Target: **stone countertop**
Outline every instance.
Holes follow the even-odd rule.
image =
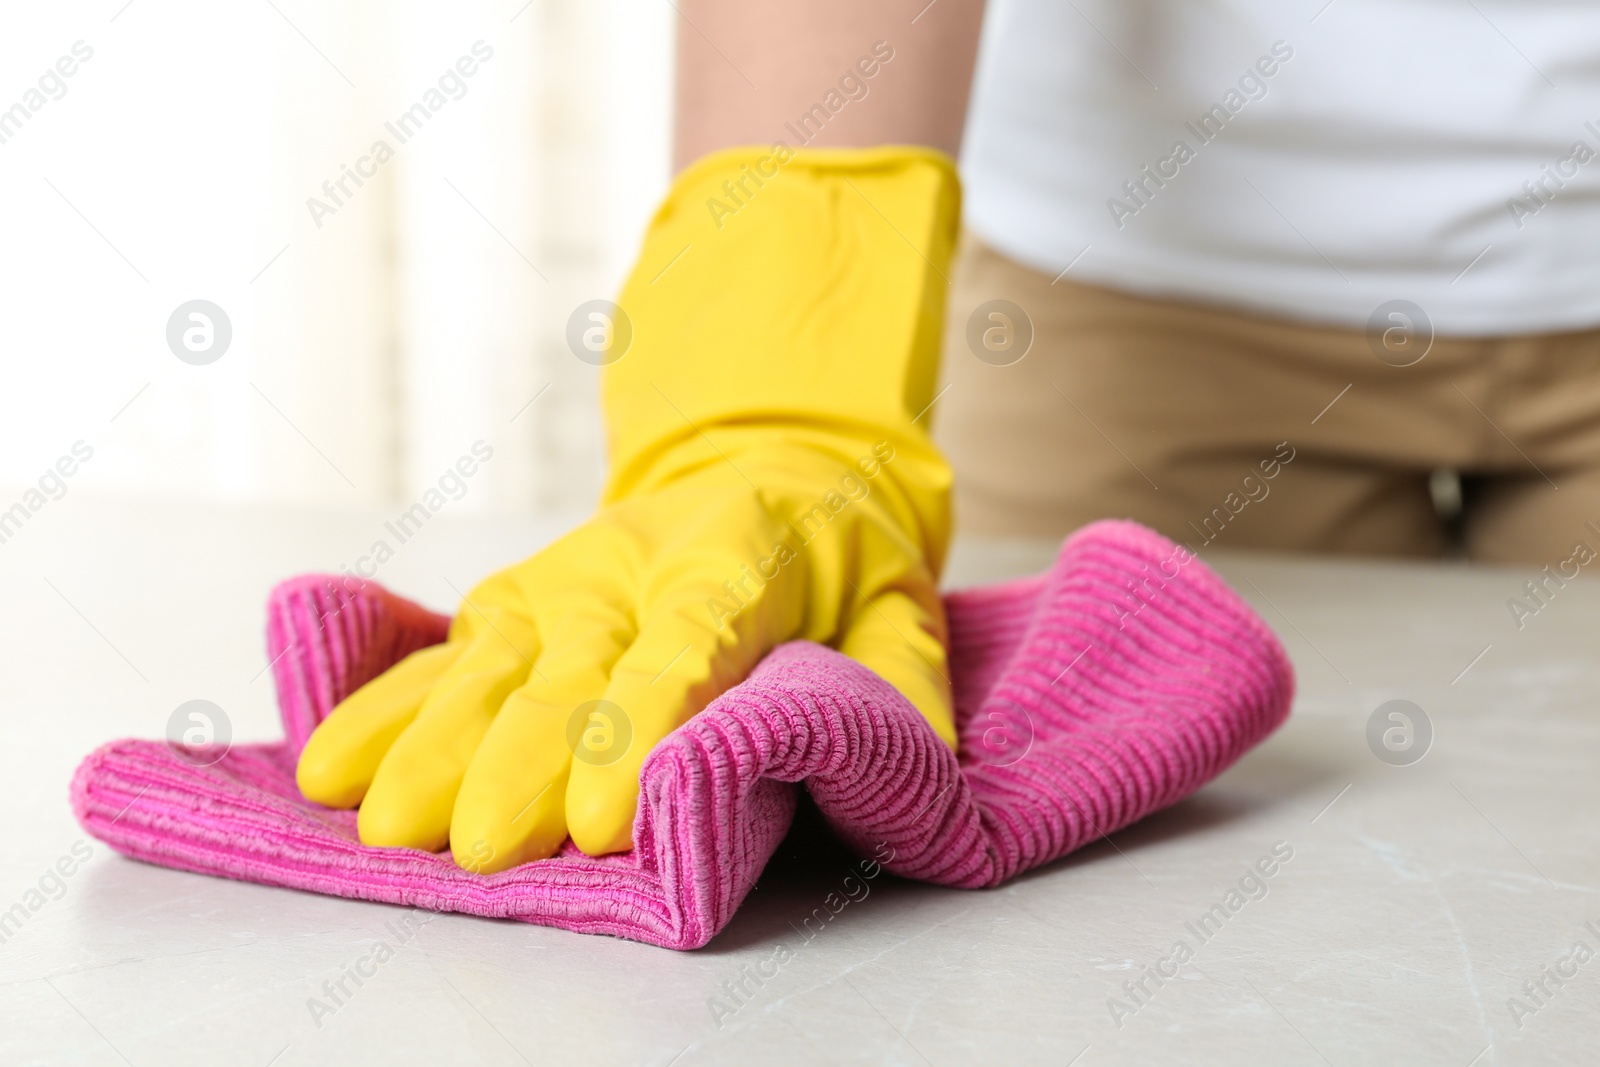
[[[1506,570],[1258,555],[1205,555],[1284,638],[1300,678],[1293,715],[1276,734],[1192,798],[995,891],[962,892],[884,878],[809,938],[801,922],[837,888],[853,862],[805,812],[730,927],[694,954],[513,923],[443,914],[417,926],[406,910],[184,874],[128,861],[84,837],[67,808],[67,781],[82,755],[114,736],[161,736],[176,705],[203,697],[226,709],[236,741],[274,738],[278,725],[260,637],[264,594],[279,577],[353,563],[383,531],[383,514],[119,503],[70,494],[0,547],[0,642],[6,650],[0,702],[11,743],[0,747],[0,800],[9,842],[0,857],[0,911],[22,904],[27,922],[0,934],[0,1060],[9,1063],[337,1063],[848,1064],[1385,1063],[1471,1065],[1595,1062],[1600,1020],[1600,857],[1593,813],[1600,798],[1600,676],[1595,660],[1600,584],[1583,578],[1556,589],[1519,625],[1508,605],[1530,575]],[[378,580],[442,610],[474,579],[537,548],[564,528],[558,521],[443,515],[396,551]],[[1035,572],[1052,558],[1051,544],[963,541],[955,547],[948,579],[957,586]],[[323,989],[382,940],[393,953],[331,1013]],[[1229,918],[1201,924],[1219,903]]]

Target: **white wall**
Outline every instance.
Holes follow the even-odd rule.
[[[565,351],[565,317],[578,302],[615,292],[667,177],[673,12],[670,5],[593,0],[433,4],[293,0],[223,5],[186,0],[85,5],[9,5],[0,12],[0,111],[17,103],[78,40],[94,52],[0,147],[0,483],[29,483],[81,438],[95,454],[70,481],[74,492],[294,503],[400,503],[415,498],[479,438],[492,442],[497,455],[473,480],[460,508],[581,510],[596,494],[602,465],[594,370]],[[174,308],[195,297],[216,302],[232,320],[233,343],[216,363],[193,367],[172,355],[164,332]],[[494,53],[405,145],[384,130],[481,39]],[[385,137],[396,154],[317,226],[305,201]],[[538,403],[511,417],[546,385]]]

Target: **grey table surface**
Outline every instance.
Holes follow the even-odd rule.
[[[1589,1064],[1600,1058],[1600,865],[1596,826],[1600,677],[1593,656],[1600,582],[1569,582],[1519,628],[1507,605],[1529,575],[1506,570],[1249,555],[1205,555],[1284,637],[1300,683],[1291,718],[1276,734],[1192,798],[995,891],[961,892],[883,878],[809,940],[797,926],[848,874],[852,858],[803,818],[726,932],[693,954],[518,924],[354,902],[179,873],[127,860],[85,837],[67,809],[67,782],[81,756],[114,736],[161,736],[176,705],[200,697],[224,707],[238,741],[276,737],[276,714],[260,638],[263,595],[277,578],[354,561],[386,515],[104,502],[68,495],[0,548],[0,647],[4,648],[0,910],[22,905],[27,920],[0,941],[0,1062],[114,1064],[483,1063],[707,1064],[1220,1063]],[[470,581],[548,541],[559,523],[442,515],[385,566],[378,579],[442,610]],[[1368,740],[1368,719],[1389,700],[1411,700],[1432,725],[1426,757],[1402,766],[1380,760]],[[961,542],[949,578],[966,585],[1039,570],[1052,545]],[[1198,938],[1193,924],[1275,848],[1282,857],[1220,931]],[[382,940],[393,955],[331,1012],[322,989]]]

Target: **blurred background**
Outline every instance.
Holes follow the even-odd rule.
[[[565,341],[566,320],[580,302],[615,294],[669,173],[673,7],[611,0],[517,0],[439,4],[110,0],[88,5],[5,4],[0,16],[0,188],[8,219],[0,249],[0,311],[6,326],[0,410],[0,508],[8,507],[65,455],[90,451],[61,492],[163,500],[385,509],[417,500],[480,441],[494,452],[450,503],[450,511],[582,513],[592,506],[603,473],[596,370],[572,358]],[[199,366],[175,359],[166,332],[176,309],[198,299],[219,307],[232,332],[224,358]]]

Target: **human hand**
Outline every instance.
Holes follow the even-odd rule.
[[[686,171],[656,219],[622,303],[636,338],[635,349],[605,372],[614,469],[600,513],[548,548],[484,581],[466,596],[444,644],[417,652],[343,701],[309,739],[296,774],[306,797],[334,807],[360,806],[358,829],[365,844],[451,850],[459,865],[488,873],[551,855],[568,836],[591,856],[630,848],[642,762],[657,742],[742,678],[772,646],[799,637],[832,644],[894,683],[952,747],[955,737],[945,659],[946,628],[935,581],[948,534],[949,470],[917,424],[930,399],[943,288],[927,274],[949,260],[956,211],[953,169],[933,153],[897,149],[792,155],[721,153]],[[774,174],[726,235],[700,216],[700,197],[765,162]],[[662,265],[698,239],[705,250],[665,285]]]

